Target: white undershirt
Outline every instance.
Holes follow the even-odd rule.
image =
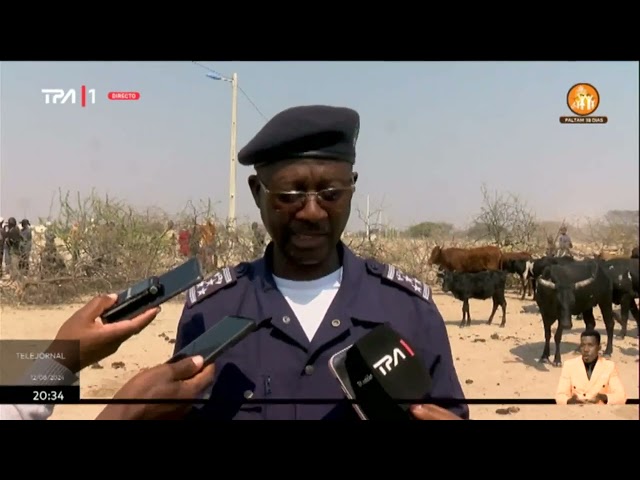
[[[285,298],[299,321],[310,342],[319,328],[340,286],[342,278],[343,269],[341,268],[322,278],[310,281],[294,281],[273,276],[279,290]]]

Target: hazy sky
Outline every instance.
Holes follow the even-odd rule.
[[[370,194],[372,207],[384,203],[386,219],[399,227],[429,219],[464,224],[479,210],[482,181],[494,189],[517,192],[546,220],[598,215],[610,209],[637,209],[639,196],[639,78],[637,62],[551,62],[468,62],[202,62],[227,76],[237,71],[240,85],[267,118],[288,107],[303,104],[327,104],[353,107],[362,115],[356,167],[360,173],[355,202],[364,209],[366,195]],[[93,188],[140,206],[156,205],[173,213],[181,210],[187,201],[210,198],[218,202],[217,213],[224,217],[227,211],[231,84],[206,78],[206,71],[190,62],[77,62],[69,63],[1,62],[0,67],[0,215],[32,218],[47,216],[52,197],[58,189],[87,192]],[[602,95],[597,114],[610,117],[607,125],[561,125],[558,116],[567,115],[566,93],[577,82],[593,83]],[[97,90],[97,104],[82,109],[79,105],[45,105],[41,88],[79,88],[82,84]],[[240,93],[238,119],[238,149],[246,143],[266,121]],[[237,216],[258,218],[245,181],[252,169],[238,165]],[[108,91],[140,91],[140,101],[108,101]]]

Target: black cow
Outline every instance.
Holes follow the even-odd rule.
[[[626,337],[629,313],[630,311],[637,323],[640,321],[640,313],[634,299],[638,297],[640,276],[640,260],[636,259],[617,258],[601,262],[604,269],[612,280],[613,288],[613,303],[621,307],[619,323],[621,324],[620,338]]]
[[[533,291],[533,300],[536,301],[536,292],[537,288],[536,283],[537,278],[541,275],[545,268],[552,265],[563,265],[568,263],[572,263],[576,261],[573,257],[568,256],[559,257],[546,256],[532,261],[528,261],[524,275],[524,281],[530,280]]]
[[[528,269],[528,263],[532,260],[522,259],[502,259],[501,268],[505,272],[517,275],[521,282],[521,287],[522,291],[521,300],[524,299],[528,290],[529,294],[533,296],[533,277],[526,278],[525,275]]]
[[[636,258],[636,259],[640,257],[640,247],[635,247],[632,249],[631,258]]]
[[[493,302],[493,308],[487,324],[491,324],[498,307],[501,306],[502,310],[502,319],[500,327],[505,327],[506,323],[506,304],[505,293],[507,273],[503,271],[490,271],[488,270],[475,273],[467,273],[444,271],[439,272],[438,276],[443,280],[442,289],[445,292],[450,292],[457,299],[463,302],[462,311],[463,315],[460,327],[470,326],[471,322],[469,310],[469,298],[484,300],[492,298]]]
[[[561,365],[560,345],[564,329],[572,329],[572,315],[582,315],[587,330],[594,329],[596,323],[593,311],[594,306],[599,306],[604,321],[608,340],[604,355],[611,356],[613,349],[613,330],[614,326],[613,311],[613,287],[611,279],[602,267],[599,261],[593,260],[586,261],[552,265],[546,267],[543,272],[537,279],[538,290],[536,296],[536,302],[540,310],[544,326],[545,340],[544,350],[540,359],[541,363],[548,362],[550,353],[551,326],[558,320],[558,325],[554,336],[555,348],[554,365]]]

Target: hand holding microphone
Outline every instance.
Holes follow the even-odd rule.
[[[431,377],[423,362],[416,354],[408,342],[388,325],[381,325],[374,329],[350,347],[334,355],[330,361],[330,368],[340,383],[347,397],[359,402],[353,407],[362,419],[379,420],[452,420],[461,418],[445,409],[431,404],[410,405],[398,402],[404,400],[427,399],[431,392]]]

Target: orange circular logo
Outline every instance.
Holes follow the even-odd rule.
[[[585,83],[578,83],[570,88],[567,94],[567,104],[569,109],[575,114],[579,116],[585,116],[593,114],[597,109],[599,105],[600,99],[598,90],[593,85]]]

